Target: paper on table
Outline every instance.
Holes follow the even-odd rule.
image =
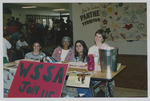
[[[69,73],[76,74],[80,74],[87,75],[91,75],[91,77],[94,73],[95,75],[95,71],[86,71],[88,72],[82,71],[72,71]]]
[[[69,86],[76,87],[89,88],[90,80],[90,76],[88,75],[82,75],[73,74],[69,75],[67,82],[67,84],[65,85]]]
[[[18,64],[19,64],[20,61],[36,61],[32,59],[21,59],[19,60],[14,61]]]
[[[4,67],[11,67],[16,66],[16,63],[15,62],[9,62],[11,63],[6,63],[5,62]]]
[[[95,71],[71,71],[68,78],[66,86],[67,84],[67,86],[78,87],[85,88],[89,88],[90,81],[90,77],[95,74]]]
[[[69,68],[76,68],[83,69],[87,69],[87,63],[79,62],[69,62],[68,65],[69,63]]]

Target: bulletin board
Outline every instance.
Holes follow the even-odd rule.
[[[132,42],[132,41],[147,40],[147,4],[145,3],[101,3],[99,4],[100,12],[100,27],[104,29],[106,32],[107,36],[107,40],[116,41],[120,41],[124,40]]]

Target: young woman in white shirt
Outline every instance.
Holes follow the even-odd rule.
[[[99,56],[99,49],[107,49],[111,47],[107,44],[105,43],[104,43],[107,37],[106,38],[106,34],[104,30],[100,29],[96,31],[95,34],[94,39],[95,45],[93,45],[93,46],[89,48],[88,54],[93,54],[95,63],[99,64],[100,63]]]
[[[95,65],[96,64],[100,64],[100,55],[99,57],[100,53],[99,55],[99,49],[110,49],[111,48],[108,44],[104,43],[107,37],[106,38],[106,34],[104,30],[100,29],[95,32],[94,41],[95,41],[95,45],[93,45],[93,46],[89,48],[88,54],[93,54],[94,58]],[[113,87],[115,86],[115,84],[114,80],[110,82],[110,86]],[[92,81],[93,84],[96,84],[96,82]],[[105,85],[105,82],[104,83]]]

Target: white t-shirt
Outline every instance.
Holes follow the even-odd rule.
[[[90,47],[88,53],[89,54],[93,54],[94,58],[94,60],[95,64],[99,64],[100,63],[99,56],[99,50],[98,46],[94,45],[95,46]]]
[[[20,49],[21,46],[28,46],[27,42],[25,41],[21,42],[19,39],[16,43],[16,48],[19,49]]]
[[[27,53],[26,52],[25,56],[27,59],[40,60],[41,58],[41,54],[42,56],[42,57],[46,57],[46,54],[42,52],[41,52],[37,55],[33,55],[33,53],[31,52]]]
[[[61,57],[61,61],[64,61],[69,51],[69,49],[67,50],[62,49]]]
[[[108,44],[104,43],[99,47],[95,45],[89,48],[88,54],[93,54],[95,63],[98,63],[96,62],[100,63],[99,53],[99,49],[109,49],[110,47]]]
[[[89,54],[93,54],[94,57],[99,57],[99,50],[98,46],[94,45],[95,46],[90,47],[88,53]]]
[[[3,57],[6,57],[8,61],[9,61],[7,53],[7,49],[10,49],[12,46],[10,42],[4,38],[3,39]]]

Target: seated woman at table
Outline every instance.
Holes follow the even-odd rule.
[[[38,60],[42,60],[42,58],[43,58],[47,55],[41,51],[40,52],[41,46],[40,42],[37,41],[33,43],[32,48],[33,46],[33,51],[25,54],[25,59],[29,59]]]
[[[106,38],[106,34],[104,30],[100,29],[96,31],[95,34],[94,38],[95,44],[94,46],[93,44],[93,46],[89,48],[88,54],[93,54],[94,58],[94,62],[98,64],[100,64],[99,55],[99,49],[109,49],[110,47],[108,44],[104,43],[107,37]]]
[[[74,51],[71,47],[71,41],[70,37],[66,36],[62,38],[62,40],[61,45],[57,47],[54,51],[52,55],[53,58],[59,62],[63,62],[61,61],[66,62],[73,62],[74,60]]]
[[[99,57],[100,53],[99,55],[99,49],[110,49],[111,48],[108,44],[104,43],[107,37],[106,38],[106,34],[104,30],[100,29],[96,31],[94,37],[95,45],[93,45],[93,46],[89,48],[88,54],[93,54],[94,58],[95,65],[96,64],[100,64],[100,57],[99,59],[100,55]],[[110,82],[112,88],[113,87],[115,86],[114,80]],[[94,84],[97,83],[92,81],[93,85]],[[105,82],[101,83],[104,84],[105,84]]]
[[[74,61],[77,62],[81,61],[82,62],[87,62],[88,49],[84,41],[82,40],[77,40],[75,43],[75,56]]]
[[[61,45],[56,48],[53,53],[52,56],[56,61],[61,62],[73,62],[74,60],[74,50],[71,48],[72,44],[71,46],[71,41],[70,37],[66,36],[62,38]],[[68,87],[66,85],[67,80],[65,80],[62,91],[62,96],[64,97],[65,94],[66,96],[65,97],[69,96],[69,97],[73,96],[77,96],[77,93],[75,92],[73,92],[73,90],[77,91],[75,90],[77,89]]]
[[[79,62],[79,61],[83,62],[87,62],[88,49],[84,41],[82,40],[77,40],[75,43],[75,57],[74,62]],[[86,97],[92,97],[91,89],[89,88],[90,89],[86,88],[77,88],[78,95],[81,96],[79,95],[84,95]]]

